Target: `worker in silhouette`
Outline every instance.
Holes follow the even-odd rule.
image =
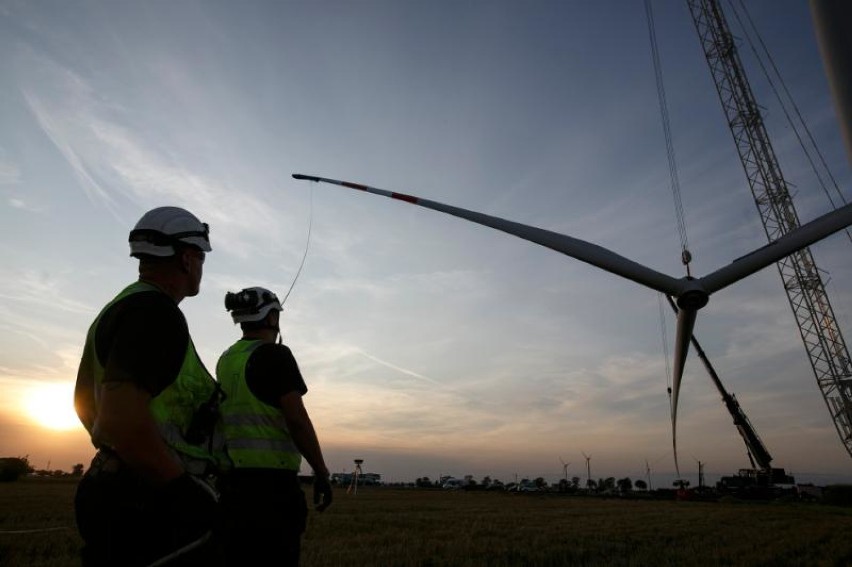
[[[207,226],[185,208],[159,207],[145,213],[129,234],[130,254],[139,260],[139,276],[102,309],[89,329],[76,381],[75,409],[98,451],[77,489],[75,500],[76,521],[83,541],[82,562],[85,567],[106,566],[138,567],[163,562],[170,566],[218,565],[214,532],[218,511],[217,494],[208,482],[218,463],[213,431],[218,386],[198,357],[178,303],[199,293],[206,253],[211,251]]]
[[[223,486],[222,502],[226,529],[226,554],[228,565],[265,565],[265,558],[275,558],[276,564],[294,566],[299,564],[302,536],[306,527],[307,503],[298,478],[303,455],[314,471],[313,501],[320,513],[331,504],[333,494],[326,465],[316,433],[302,399],[308,390],[290,348],[280,343],[279,317],[282,307],[275,294],[260,286],[226,294],[225,305],[235,323],[241,326],[242,338],[224,352],[218,361],[216,373],[225,395],[221,410],[226,450],[232,467]]]

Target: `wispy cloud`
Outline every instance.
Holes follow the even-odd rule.
[[[28,304],[30,306],[41,306],[56,310],[66,311],[71,313],[91,315],[95,312],[92,307],[66,297],[63,291],[61,281],[55,276],[48,276],[33,270],[22,270],[6,274],[0,279],[0,297],[10,303]]]
[[[438,381],[408,369],[403,368],[365,352],[363,350],[355,348],[354,351],[368,359],[381,365],[401,373],[405,375],[413,377],[439,387],[445,387],[445,385]]]
[[[249,242],[266,242],[280,232],[280,219],[264,201],[246,192],[236,193],[228,184],[207,177],[204,173],[194,171],[176,161],[165,142],[153,143],[146,141],[136,132],[120,123],[121,110],[101,99],[83,77],[46,56],[29,51],[26,55],[32,64],[37,66],[43,78],[53,85],[51,90],[22,88],[22,94],[38,125],[54,145],[77,176],[87,196],[92,202],[108,209],[122,224],[126,224],[126,202],[134,203],[135,209],[169,203],[187,207],[212,226],[213,246],[220,246],[239,256],[247,257],[254,251]]]
[[[106,189],[95,179],[83,160],[65,136],[62,126],[58,123],[54,116],[41,101],[38,96],[23,89],[22,94],[42,130],[55,146],[78,177],[84,190],[91,201],[103,205],[117,216],[115,202]]]
[[[15,164],[4,160],[0,160],[0,185],[7,185],[18,184],[21,179],[21,173],[19,167]]]
[[[32,206],[22,199],[15,197],[11,197],[8,201],[9,206],[16,209],[33,213],[38,213],[43,212],[43,209],[38,207]]]

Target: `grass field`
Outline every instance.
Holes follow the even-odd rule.
[[[323,514],[311,513],[304,541],[303,566],[442,566],[685,565],[852,566],[852,509],[813,504],[719,502],[711,503],[584,498],[553,494],[446,491],[361,488],[356,495],[336,492],[334,505]],[[74,480],[29,480],[0,484],[0,567],[61,567],[78,565],[77,552],[79,544],[73,521]],[[21,533],[43,528],[71,528],[34,533]]]

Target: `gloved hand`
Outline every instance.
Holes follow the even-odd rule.
[[[327,476],[317,475],[315,477],[313,489],[313,502],[317,511],[322,513],[332,503],[333,497],[333,492],[332,487]]]

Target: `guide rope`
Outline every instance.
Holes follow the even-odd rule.
[[[48,532],[53,531],[59,531],[73,529],[68,526],[60,526],[58,527],[43,528],[20,530],[0,530],[0,535],[10,534],[13,535],[27,534]]]
[[[311,184],[310,194],[309,217],[306,245],[302,259],[296,274],[291,285],[286,294],[281,302],[282,307],[292,291],[294,286],[300,275],[305,264],[308,253],[311,240],[313,217],[313,184]]]

